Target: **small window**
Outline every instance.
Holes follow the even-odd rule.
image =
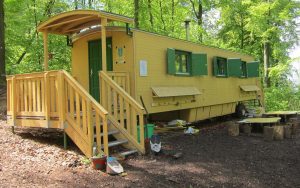
[[[175,50],[175,68],[176,74],[189,74],[190,72],[190,67],[191,53],[188,52]]]
[[[227,76],[227,60],[226,58],[218,57],[214,57],[214,66],[213,68],[215,77],[216,76]]]
[[[245,78],[246,76],[247,78],[247,65],[245,61],[242,61],[241,64],[241,77]]]

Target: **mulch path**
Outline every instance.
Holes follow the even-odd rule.
[[[184,153],[180,159],[174,159],[166,155],[160,155],[132,156],[126,160],[121,162],[128,176],[111,176],[99,171],[93,170],[90,166],[81,163],[83,156],[73,144],[68,150],[64,150],[62,133],[54,130],[16,128],[16,134],[12,134],[9,128],[4,121],[0,121],[0,187],[125,187],[249,187],[300,187],[300,139],[299,132],[295,139],[286,139],[282,141],[267,142],[260,136],[249,136],[243,135],[236,137],[229,137],[224,126],[217,126],[213,128],[207,128],[197,135],[185,135],[181,132],[161,133],[162,144],[164,149]]]

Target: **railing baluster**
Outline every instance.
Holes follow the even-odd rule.
[[[103,126],[102,124],[103,128],[103,137],[104,153],[107,155],[105,156],[109,156],[108,143],[108,129],[107,125],[108,119],[107,115],[105,115],[102,120],[103,120],[102,122]]]
[[[140,144],[144,146],[144,138],[145,140],[144,135],[144,119],[143,114],[140,113],[138,114],[139,118],[139,127],[140,133],[139,131],[140,137]],[[148,135],[149,134],[145,135],[148,136]]]
[[[37,84],[36,82],[37,86],[37,111],[39,112],[43,111],[40,109],[42,109],[41,104],[41,84],[40,79],[37,79]]]
[[[45,102],[45,118],[47,122],[47,125],[45,126],[49,127],[50,119],[50,93],[49,89],[50,91],[49,75],[49,74],[47,71],[44,76],[45,86],[44,100]]]
[[[75,108],[76,112],[76,120],[78,128],[82,129],[80,128],[83,128],[81,126],[81,122],[80,124],[81,119],[80,114],[81,116],[80,111],[80,100],[78,92],[75,91],[76,100],[75,98],[76,102],[75,105],[76,103],[76,110]]]
[[[124,104],[123,99],[121,95],[119,95],[119,101],[120,105],[119,109],[120,119],[120,124],[122,128],[125,128],[124,119]]]
[[[101,140],[101,134],[100,136],[101,130],[101,124],[100,119],[98,114],[95,114],[95,118],[96,132],[96,139],[97,147],[98,151],[101,151],[101,145],[102,147],[101,143],[102,145]]]
[[[86,99],[83,99],[82,97],[82,122],[83,130],[84,134],[88,134],[87,129],[87,114]]]
[[[127,131],[131,134],[131,125],[130,127],[131,123],[130,108],[130,106],[128,102],[126,101],[125,100],[125,104],[126,108],[125,106],[126,114],[126,127]]]
[[[92,117],[92,105],[90,100],[88,100],[87,103],[87,114],[88,130],[88,136],[89,144],[88,148],[89,156],[92,156],[92,150],[94,143],[94,123]]]
[[[73,120],[74,118],[74,92],[72,87],[70,85],[69,87],[69,91],[70,97],[69,95],[70,99],[70,116]]]
[[[11,97],[9,98],[13,99],[11,101],[12,109],[11,107],[12,115],[12,125],[15,126],[16,116],[17,111],[16,110],[16,104],[15,104],[17,96],[16,98],[16,81],[15,76],[12,77],[11,92]]]
[[[33,96],[32,94],[33,99],[32,97],[33,105],[33,109],[32,109],[35,113],[37,111],[37,107],[36,92],[36,80],[34,80],[36,79],[32,80],[32,88]]]
[[[28,112],[32,112],[32,83],[31,85],[32,80],[30,79],[29,78],[27,82],[28,86]]]
[[[119,120],[118,119],[118,98],[117,93],[114,89],[113,92],[113,100],[114,114],[115,119]]]
[[[112,91],[111,93],[112,90],[110,86],[111,85],[107,85],[107,109],[110,114],[112,114]]]
[[[27,98],[28,94],[28,85],[27,80],[24,80],[24,97],[23,95],[24,99],[24,111],[27,112],[28,110],[28,96]]]
[[[57,79],[58,87],[58,95],[59,97],[57,99],[59,111],[60,128],[64,128],[65,116],[66,111],[65,108],[67,107],[65,101],[65,95],[66,95],[65,91],[64,76],[62,72],[59,72],[58,75],[58,81]]]
[[[134,138],[137,139],[137,120],[136,113],[135,109],[131,107],[130,109],[131,113],[131,120],[132,120],[130,125],[132,133]],[[140,131],[141,133],[141,130]]]

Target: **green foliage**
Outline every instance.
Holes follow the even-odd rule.
[[[271,81],[271,88],[265,89],[267,109],[295,109],[299,107],[299,93],[298,86],[293,85],[289,80],[291,69],[288,50],[296,44],[299,39],[297,34],[295,21],[300,15],[300,2],[296,0],[236,0],[232,1],[226,0],[139,0],[138,18],[140,29],[182,39],[185,39],[185,30],[184,21],[188,16],[191,20],[190,27],[190,40],[227,49],[230,49],[253,55],[258,61],[263,62],[263,44],[268,41],[271,45],[269,74]],[[134,17],[134,0],[129,1],[119,0],[95,0],[91,1],[73,0],[5,0],[6,43],[6,74],[16,74],[39,71],[43,71],[43,47],[42,36],[36,32],[37,25],[49,17],[58,13],[75,9],[99,9],[131,17]],[[70,70],[70,48],[66,44],[66,38],[61,36],[49,35],[49,51],[51,55],[49,63],[49,69],[54,70],[61,69]],[[199,15],[199,5],[202,5],[202,15]]]
[[[6,74],[17,74],[41,71],[43,70],[43,47],[42,36],[36,32],[37,25],[51,15],[68,10],[67,4],[62,1],[57,1],[52,7],[50,3],[52,1],[42,0],[26,0],[22,1],[16,0],[7,0],[5,3],[6,42],[6,47],[7,51],[6,58]],[[70,51],[66,44],[66,40],[64,36],[49,35],[49,53],[54,54],[53,57],[49,62],[49,70],[63,69],[70,70]]]
[[[299,110],[300,108],[300,91],[295,89],[294,88],[288,85],[283,85],[279,87],[273,86],[264,90],[265,97],[266,109],[267,111],[282,110]]]

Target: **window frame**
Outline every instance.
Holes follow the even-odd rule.
[[[216,60],[217,70],[217,74],[214,76],[219,77],[228,77],[228,67],[227,58],[216,56],[215,55]],[[220,74],[220,63],[219,65],[218,60],[221,60],[219,59],[224,60],[224,74]]]
[[[191,62],[192,58],[192,53],[187,51],[179,50],[175,49],[175,59],[174,63],[175,67],[175,75],[189,76],[192,75],[192,65],[191,67],[192,61]],[[177,59],[177,55],[186,55],[186,60],[187,66],[186,64],[187,68],[186,66],[187,71],[185,72],[181,72],[177,71],[176,64]],[[182,58],[180,64],[180,67],[179,69],[183,70],[182,69]]]
[[[241,76],[239,77],[243,78],[247,78],[248,77],[247,72],[247,62],[245,61],[241,61]]]

